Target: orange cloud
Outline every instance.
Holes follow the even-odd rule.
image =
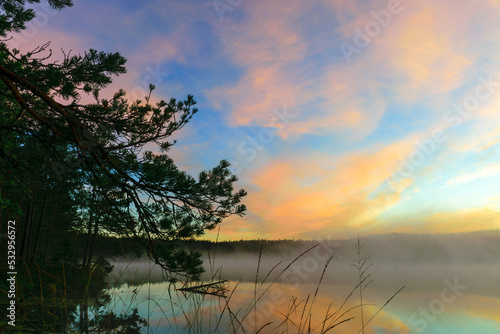
[[[325,154],[310,154],[301,158],[293,157],[275,159],[262,168],[250,173],[251,178],[256,190],[250,192],[245,201],[253,215],[251,220],[239,219],[236,224],[227,223],[222,230],[226,236],[233,235],[241,235],[236,231],[259,229],[261,237],[288,238],[305,236],[321,238],[326,234],[345,233],[354,228],[358,231],[370,231],[380,214],[391,207],[400,200],[401,192],[413,183],[411,179],[395,180],[394,190],[375,193],[398,168],[399,158],[413,148],[413,140],[408,139],[386,147],[372,147],[370,151],[362,151],[345,155],[339,158]]]
[[[500,210],[495,205],[487,205],[487,206],[470,209],[457,210],[440,212],[421,218],[413,224],[406,224],[399,222],[397,226],[394,226],[394,232],[421,233],[424,231],[427,233],[457,233],[496,229],[500,228]]]
[[[388,41],[383,45],[391,47],[387,51],[389,62],[394,71],[406,76],[406,82],[399,91],[408,98],[415,98],[423,94],[438,93],[451,90],[459,87],[466,72],[472,63],[461,51],[455,36],[451,30],[443,26],[443,18],[442,11],[427,5],[415,14],[405,13],[408,17],[399,27],[399,32],[394,32],[395,40]]]

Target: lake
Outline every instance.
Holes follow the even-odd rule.
[[[182,285],[165,282],[159,267],[142,259],[129,260],[113,259],[114,270],[110,277],[111,303],[107,306],[116,313],[126,313],[136,306],[141,317],[148,320],[149,328],[144,328],[144,333],[256,333],[308,333],[362,333],[362,322],[366,324],[364,334],[406,333],[455,334],[470,333],[491,334],[500,332],[500,266],[485,249],[466,252],[453,258],[438,256],[429,259],[420,255],[418,259],[396,252],[390,252],[392,258],[372,249],[368,253],[374,255],[366,260],[363,287],[368,283],[362,294],[363,313],[360,306],[359,273],[352,260],[358,258],[355,251],[337,252],[325,270],[329,255],[318,247],[293,262],[302,250],[287,250],[279,254],[266,254],[250,253],[220,254],[214,259],[203,259],[207,270],[202,277],[204,282],[225,280],[226,298],[175,291]],[[259,301],[255,306],[255,295]]]

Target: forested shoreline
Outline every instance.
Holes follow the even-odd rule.
[[[444,234],[423,234],[399,233],[375,235],[370,235],[360,238],[366,251],[377,254],[379,261],[405,261],[426,262],[446,261],[453,257],[467,261],[495,260],[495,256],[500,256],[500,230],[495,230]],[[179,241],[178,247],[188,251],[200,253],[204,256],[235,256],[240,253],[271,255],[296,255],[316,245],[331,249],[334,259],[350,261],[358,238],[332,239],[318,240],[296,239],[258,239],[217,241],[202,239]],[[94,256],[106,258],[126,258],[132,261],[136,258],[144,259],[148,255],[135,238],[131,238],[107,236],[97,236],[94,241],[93,252]],[[79,235],[74,233],[67,239],[82,247],[71,247],[72,251],[68,253],[68,257],[81,258],[85,251],[85,247],[86,234]],[[481,253],[482,257],[477,255],[477,251]]]

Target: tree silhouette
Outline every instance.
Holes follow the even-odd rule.
[[[50,61],[51,51],[46,43],[25,54],[8,46],[10,35],[25,28],[26,23],[34,17],[34,12],[26,7],[26,1],[0,1],[0,34],[5,39],[0,44],[0,105],[1,110],[0,131],[0,155],[5,161],[2,182],[7,182],[6,171],[24,177],[45,174],[39,181],[44,183],[37,189],[47,189],[50,182],[62,182],[79,177],[85,183],[70,190],[71,197],[78,201],[76,205],[81,218],[87,222],[88,237],[92,239],[101,229],[115,234],[132,235],[144,242],[150,256],[170,273],[196,277],[200,270],[199,256],[177,248],[175,242],[199,236],[231,215],[243,215],[246,209],[241,200],[247,193],[243,190],[233,190],[237,177],[230,172],[228,162],[224,160],[217,166],[194,177],[179,169],[167,153],[175,141],[169,141],[173,134],[184,127],[198,111],[195,107],[196,102],[190,94],[183,102],[173,99],[152,104],[150,100],[153,85],[144,101],[127,102],[125,91],[119,90],[110,98],[100,98],[101,90],[111,83],[111,76],[126,73],[125,60],[119,53],[108,53],[91,50],[75,56],[65,52],[62,61]],[[20,158],[20,152],[26,151],[25,141],[35,142],[37,151],[47,162],[42,170],[33,167],[33,160]],[[48,0],[53,8],[60,9],[73,5],[69,0]],[[82,96],[91,96],[95,102],[82,103]],[[152,143],[156,146],[155,153],[149,149]],[[89,258],[83,260],[84,265],[91,263]],[[22,213],[29,216],[30,207]],[[91,256],[90,247],[85,255]],[[92,219],[100,215],[101,220]]]

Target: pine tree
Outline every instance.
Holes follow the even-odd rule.
[[[0,155],[5,162],[2,178],[7,183],[6,169],[20,175],[37,174],[31,162],[20,158],[19,152],[25,150],[22,141],[34,141],[52,170],[48,182],[62,182],[78,173],[85,181],[83,186],[72,189],[73,197],[81,200],[78,204],[82,219],[87,219],[89,239],[104,230],[115,234],[134,235],[139,240],[147,240],[144,244],[152,258],[170,273],[197,277],[201,271],[199,255],[179,249],[175,241],[189,239],[202,235],[206,229],[212,229],[230,215],[243,215],[246,209],[241,200],[247,193],[243,190],[233,190],[237,178],[229,170],[230,164],[224,160],[217,166],[194,177],[178,169],[168,152],[175,141],[168,141],[173,134],[184,127],[198,111],[195,107],[196,102],[190,94],[184,101],[171,100],[150,104],[150,96],[155,87],[150,84],[150,95],[143,101],[127,101],[125,91],[119,90],[110,98],[101,98],[101,91],[111,83],[113,75],[124,74],[126,60],[118,53],[108,53],[92,50],[76,55],[65,53],[62,62],[51,61],[50,43],[46,43],[25,54],[8,46],[9,35],[25,28],[26,23],[34,17],[34,12],[26,7],[26,1],[0,1],[0,34],[5,39],[0,44]],[[48,0],[53,8],[60,9],[73,5],[69,0]],[[87,198],[94,198],[94,202],[86,201],[76,193],[89,192]],[[95,102],[81,103],[84,95],[92,96]],[[145,150],[153,144],[158,148],[154,152]],[[110,219],[92,220],[97,214]],[[82,261],[87,266],[90,258]]]

